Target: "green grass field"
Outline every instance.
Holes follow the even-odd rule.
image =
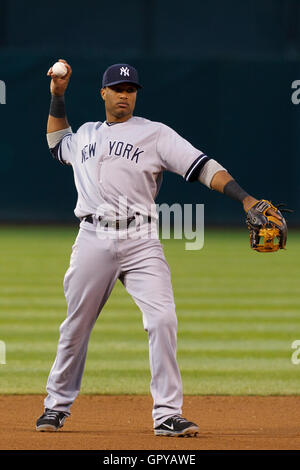
[[[260,254],[250,250],[247,229],[239,231],[205,230],[205,247],[199,251],[184,251],[184,241],[174,240],[163,242],[166,257],[171,268],[178,319],[178,360],[181,370],[185,394],[296,394],[300,392],[300,365],[293,365],[291,361],[293,340],[300,339],[300,232],[290,230],[286,251],[270,254]],[[77,232],[77,228],[53,227],[0,227],[0,264],[0,339],[6,343],[6,364],[0,364],[0,393],[44,393],[48,374],[56,353],[59,326],[65,317],[66,307],[62,285],[63,277],[68,265],[71,248]],[[141,314],[121,284],[117,283],[111,296],[96,324],[91,337],[82,389],[82,393],[117,394],[121,393],[148,394],[150,380],[147,335],[143,329]]]

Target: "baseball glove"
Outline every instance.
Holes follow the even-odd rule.
[[[287,240],[287,225],[285,220],[278,208],[283,206],[281,204],[276,207],[269,201],[262,199],[254,204],[247,212],[246,223],[250,233],[250,244],[251,248],[259,252],[273,252],[285,248]],[[266,214],[269,209],[273,210],[279,218],[274,215]],[[288,209],[283,209],[282,211],[293,212]],[[263,237],[263,242],[260,241]]]

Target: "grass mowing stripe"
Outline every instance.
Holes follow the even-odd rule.
[[[192,325],[191,327],[182,327],[178,335],[178,343],[181,344],[181,340],[188,341],[196,340],[201,343],[204,340],[219,341],[222,339],[232,342],[237,339],[242,339],[245,341],[250,339],[255,340],[264,339],[266,341],[285,338],[288,345],[295,339],[294,328],[290,325],[285,325],[285,327],[273,325],[268,329],[260,325],[259,327],[245,330],[244,326],[233,327],[232,325],[225,328],[218,328],[218,325],[210,325],[207,327],[201,325],[196,328]],[[47,324],[46,329],[43,325],[22,327],[16,325],[2,332],[2,337],[4,341],[18,338],[21,342],[32,339],[43,341],[49,339],[49,337],[56,338],[59,332],[57,324],[53,325]],[[106,325],[101,328],[101,333],[97,335],[98,341],[116,340],[115,342],[124,338],[124,333],[123,329],[117,329],[112,325]],[[127,341],[140,337],[146,339],[146,334],[141,327],[135,327],[126,333],[126,337]]]
[[[239,310],[233,311],[229,308],[218,311],[214,309],[210,310],[199,311],[189,310],[181,311],[177,315],[179,322],[184,321],[195,321],[195,323],[204,322],[212,322],[226,320],[227,322],[236,321],[254,321],[261,322],[265,321],[284,322],[291,321],[296,322],[300,319],[299,314],[299,309],[290,309],[287,311],[262,310],[258,309],[254,311],[243,311]],[[6,311],[10,314],[3,319],[0,317],[0,325],[15,323],[20,320],[22,322],[29,319],[53,321],[58,323],[64,319],[66,315],[66,308],[58,309],[52,309],[46,308],[42,310],[39,308],[38,310],[21,308],[21,310],[17,309],[10,309]],[[112,321],[120,320],[120,311],[111,311],[107,312],[103,312],[95,325],[100,325],[108,318]],[[136,314],[136,310],[124,310],[122,312],[122,319],[125,321],[135,321],[141,317],[140,313]]]
[[[189,331],[188,333],[188,339],[201,341],[205,336],[205,339],[209,339],[212,341],[218,342],[221,340],[233,341],[237,339],[241,339],[246,340],[252,339],[253,341],[260,340],[265,340],[267,344],[267,342],[271,340],[275,340],[286,339],[287,344],[291,344],[291,342],[298,338],[298,335],[293,332],[288,334],[285,332],[280,331],[276,332],[267,332],[262,329],[261,331],[257,331],[251,332],[245,330],[237,331],[231,331],[227,332],[217,331],[205,332],[205,335],[200,332]],[[179,333],[179,338],[183,337],[187,335],[186,333]]]
[[[211,327],[223,328],[223,326],[233,330],[240,325],[243,329],[245,323],[256,328],[265,328],[270,329],[273,325],[276,329],[282,324],[284,328],[289,327],[294,328],[300,321],[299,315],[295,310],[295,314],[286,314],[276,317],[273,315],[268,316],[256,315],[242,317],[229,315],[216,316],[215,314],[195,317],[189,314],[180,316],[178,320],[180,330],[182,325],[186,332],[189,329],[204,331],[207,325],[211,325]],[[4,332],[6,328],[11,329],[16,329],[20,327],[29,328],[28,323],[28,319],[35,318],[36,324],[41,326],[50,324],[59,326],[65,318],[64,312],[54,312],[48,315],[44,315],[40,312],[34,316],[29,312],[25,315],[9,315],[9,320],[0,321],[1,330]],[[101,332],[110,327],[118,329],[130,326],[140,328],[142,327],[141,319],[129,316],[124,319],[122,315],[122,321],[118,320],[118,327],[115,326],[115,318],[104,321],[100,318],[95,328]],[[292,321],[292,325],[288,325],[288,320]]]
[[[216,302],[212,303],[198,302],[196,301],[192,304],[191,302],[186,308],[186,310],[194,311],[198,311],[200,315],[203,310],[215,309],[219,307],[223,311],[223,304],[219,304]],[[282,305],[273,304],[269,305],[264,305],[264,310],[285,311],[292,310],[297,310],[297,308],[299,312],[299,307],[298,303],[293,304],[292,302],[289,304],[284,305],[284,310]],[[245,306],[240,304],[233,304],[229,307],[228,303],[225,308],[233,310],[241,310],[247,308],[248,311],[255,311],[260,310],[261,306],[253,304],[254,305],[250,305]],[[183,307],[178,311],[183,310]],[[178,307],[178,302],[177,305]]]

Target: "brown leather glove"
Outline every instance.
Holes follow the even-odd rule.
[[[287,240],[287,226],[286,221],[277,207],[276,207],[269,201],[262,199],[254,204],[247,212],[246,223],[250,233],[250,244],[251,248],[259,252],[273,252],[285,248]],[[261,244],[261,238],[263,238],[263,242]],[[272,214],[273,210],[276,216]],[[286,209],[285,210],[290,212],[290,210]],[[275,242],[277,238],[278,243]]]

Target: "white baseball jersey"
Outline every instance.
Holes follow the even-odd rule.
[[[135,116],[123,123],[109,124],[105,122],[89,122],[82,125],[76,133],[67,133],[51,151],[53,156],[62,163],[72,165],[78,197],[75,214],[79,219],[90,214],[103,215],[102,208],[109,205],[118,217],[128,217],[134,212],[133,208],[146,215],[153,213],[153,205],[161,184],[163,171],[167,170],[178,174],[184,177],[186,181],[194,181],[203,167],[209,159],[205,154],[193,146],[169,127],[161,123]],[[120,207],[120,200],[125,198],[127,202],[126,207]]]

